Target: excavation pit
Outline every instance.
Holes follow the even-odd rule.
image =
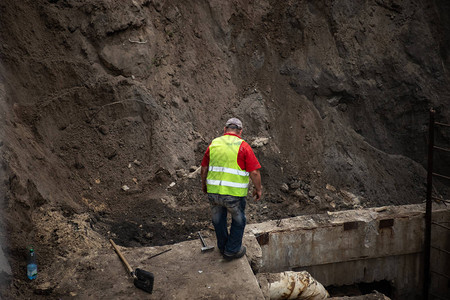
[[[334,212],[321,215],[302,216],[281,220],[249,225],[247,229],[256,239],[261,252],[250,258],[255,272],[272,273],[290,270],[295,271],[306,270],[318,281],[325,286],[341,287],[355,285],[373,285],[375,290],[376,283],[385,283],[383,290],[387,290],[393,299],[421,299],[423,282],[424,212],[424,205],[406,205]],[[448,233],[440,233],[437,228],[432,236],[432,243],[436,248],[447,249],[450,241]],[[446,207],[435,206],[432,219],[437,223],[448,223],[450,219],[450,210]],[[435,253],[432,257],[432,267],[445,274],[443,267],[450,262],[446,256]],[[448,285],[439,284],[432,287],[436,294],[448,294]],[[387,288],[386,283],[392,287]]]
[[[155,277],[153,294],[148,294],[134,287],[132,279],[111,247],[107,244],[99,253],[92,253],[77,265],[68,267],[67,272],[73,275],[78,287],[89,286],[83,282],[83,277],[77,278],[80,270],[88,270],[90,278],[98,280],[97,288],[93,290],[80,288],[71,292],[80,299],[97,298],[127,299],[134,297],[149,299],[184,299],[191,298],[214,299],[264,299],[267,294],[266,288],[260,279],[260,275],[291,271],[308,271],[316,280],[329,289],[331,296],[355,296],[377,291],[393,299],[421,299],[424,214],[424,205],[406,205],[335,212],[326,214],[302,216],[247,225],[244,240],[247,250],[247,259],[240,259],[229,262],[222,258],[217,248],[210,252],[202,253],[200,240],[191,240],[175,244],[155,247],[120,248],[132,268],[141,268],[152,272]],[[434,222],[450,222],[450,208],[435,206],[433,214]],[[445,247],[450,243],[449,236],[433,231],[431,243],[437,247]],[[432,269],[443,272],[448,260],[439,260],[445,256],[432,255]],[[448,285],[441,282],[430,289],[436,294],[448,295]],[[214,232],[203,232],[207,245],[215,245]],[[54,287],[54,295],[72,287],[70,279],[67,286]],[[167,249],[172,250],[154,258],[150,257]],[[372,299],[383,299],[376,295]]]

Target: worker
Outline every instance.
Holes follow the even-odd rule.
[[[261,200],[262,190],[260,170],[261,166],[258,161],[250,145],[243,140],[241,136],[243,130],[242,123],[238,118],[231,118],[225,124],[223,136],[214,139],[207,149],[202,160],[201,167],[201,174],[202,188],[203,192],[208,194],[212,217],[212,222],[214,226],[219,250],[224,257],[229,260],[236,259],[244,256],[246,252],[246,248],[242,245],[242,241],[244,230],[246,223],[245,208],[246,204],[246,197],[248,193],[249,176],[254,184],[253,196],[256,201]],[[227,213],[230,213],[232,220],[230,231],[228,231],[227,224]]]

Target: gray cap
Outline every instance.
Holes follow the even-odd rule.
[[[242,123],[239,119],[235,118],[231,118],[226,122],[225,127],[229,127],[230,125],[234,125],[238,127],[238,129],[242,129]]]

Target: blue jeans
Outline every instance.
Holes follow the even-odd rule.
[[[214,226],[217,240],[217,245],[220,251],[232,254],[236,253],[241,249],[244,230],[246,223],[245,209],[246,203],[246,198],[227,195],[212,194],[208,194],[208,197],[210,204],[212,216],[212,222]],[[228,233],[227,224],[227,213],[230,213],[232,220],[230,231]]]

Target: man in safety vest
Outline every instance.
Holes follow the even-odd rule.
[[[260,200],[262,192],[260,170],[261,166],[249,144],[240,137],[242,133],[242,122],[236,118],[231,118],[226,123],[224,129],[224,135],[213,140],[205,152],[201,165],[201,169],[202,189],[204,193],[208,193],[208,198],[210,203],[212,215],[212,222],[214,226],[217,240],[217,245],[220,251],[226,259],[232,259],[239,258],[245,255],[246,249],[242,244],[242,239],[246,223],[245,208],[248,191],[249,177],[251,178],[254,186],[253,195],[256,201]],[[229,232],[227,228],[227,215],[228,211],[232,217],[232,223]]]

